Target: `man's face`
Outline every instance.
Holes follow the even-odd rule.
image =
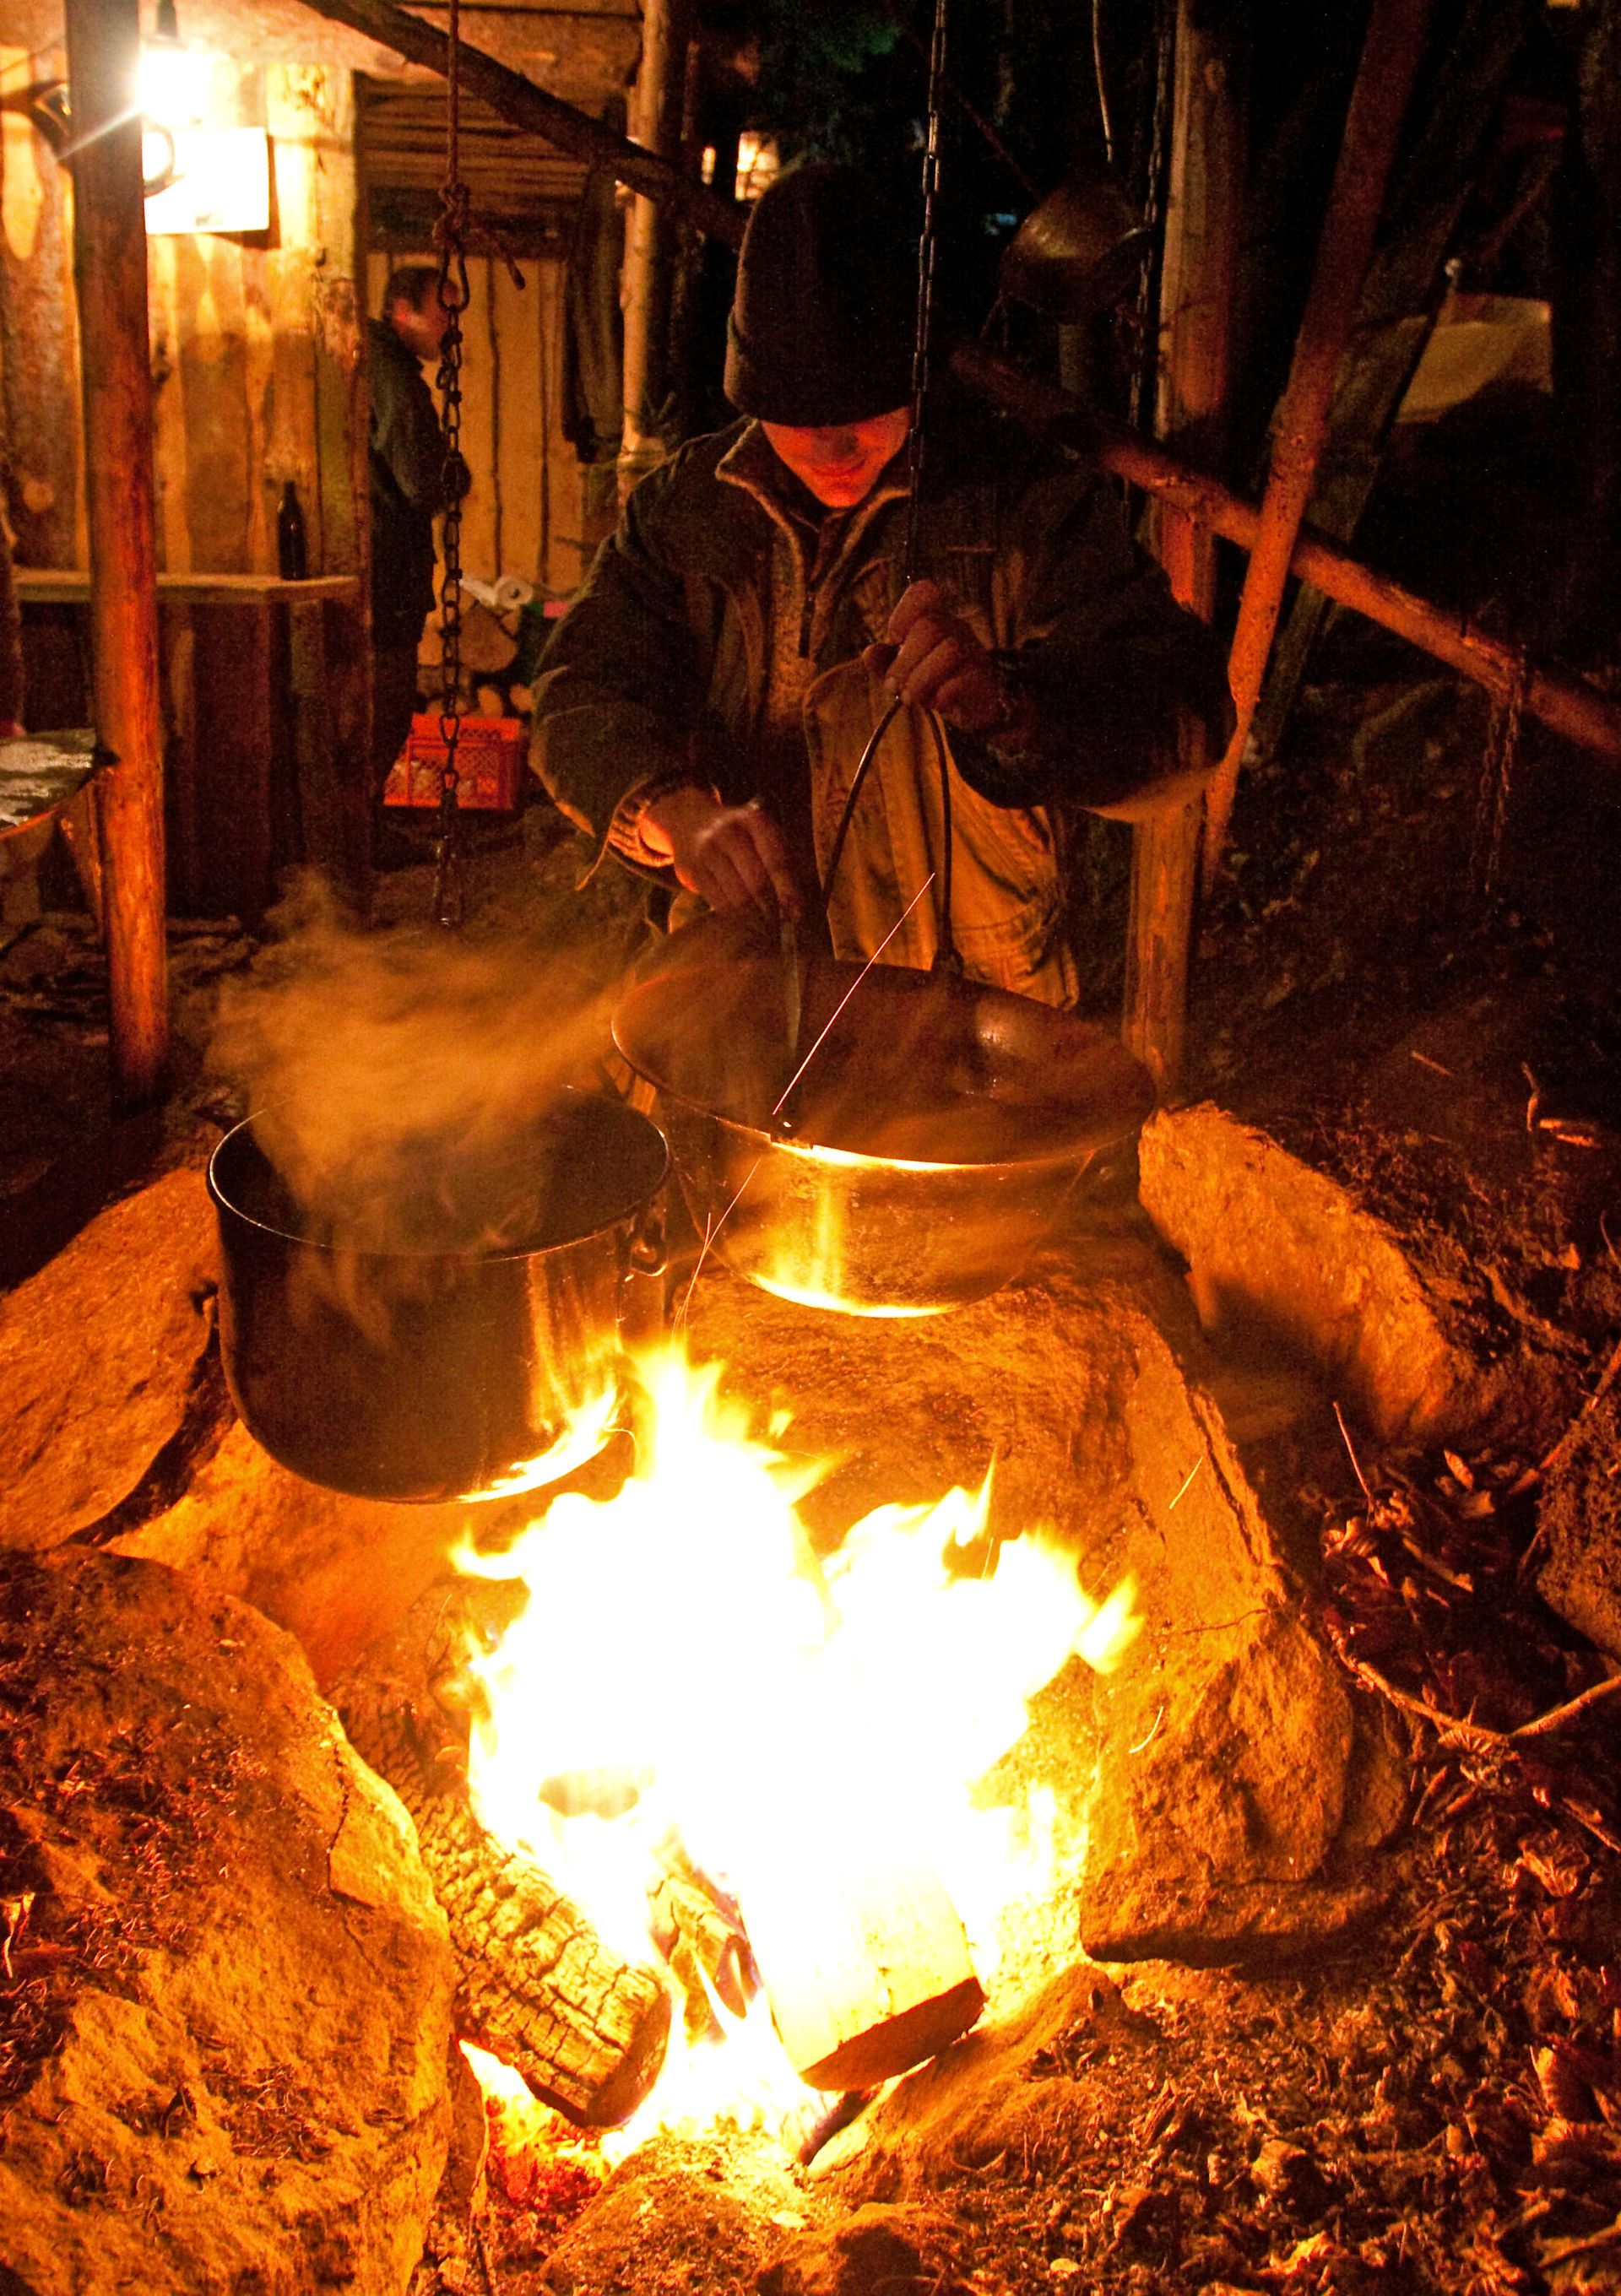
[[[430,290],[419,309],[404,298],[397,298],[390,308],[390,323],[401,342],[421,361],[438,358],[448,323],[448,315],[440,304],[436,292]]]
[[[765,422],[761,424],[770,445],[780,460],[819,502],[829,508],[842,510],[854,507],[865,498],[891,459],[905,441],[909,429],[909,408],[903,407],[853,423],[826,427],[789,426]]]

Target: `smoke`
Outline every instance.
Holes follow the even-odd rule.
[[[435,929],[362,933],[344,920],[317,878],[304,881],[271,919],[276,939],[247,977],[225,983],[210,1063],[243,1093],[259,1142],[288,1195],[300,1234],[374,1251],[519,1247],[536,1234],[549,1184],[544,1114],[567,1085],[600,1086],[597,1064],[608,1047],[606,996],[571,964],[516,943],[479,947]]]

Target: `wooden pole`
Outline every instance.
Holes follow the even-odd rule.
[[[1220,480],[1193,468],[1171,451],[1122,425],[1092,417],[1083,400],[1028,375],[974,344],[966,344],[952,354],[952,369],[968,387],[1057,445],[1119,476],[1151,497],[1171,505],[1247,551],[1255,549],[1261,512]],[[1518,647],[1479,628],[1466,617],[1422,598],[1304,528],[1296,536],[1290,570],[1342,603],[1438,659],[1502,701],[1510,698],[1522,667]],[[1621,705],[1575,676],[1529,664],[1523,708],[1551,729],[1611,763],[1621,764]]]
[[[1374,0],[1288,385],[1276,418],[1268,479],[1229,662],[1238,723],[1206,797],[1204,875],[1208,887],[1219,869],[1242,758],[1255,710],[1301,525],[1324,440],[1336,375],[1354,321],[1405,111],[1424,52],[1432,0]]]
[[[627,227],[622,278],[623,340],[622,380],[624,422],[618,472],[621,501],[637,481],[663,459],[664,446],[656,423],[668,388],[668,340],[673,246],[670,223],[654,200],[638,193],[633,201]],[[636,140],[669,161],[678,159],[682,150],[682,119],[692,10],[690,0],[644,0],[641,55],[631,123]]]
[[[132,110],[139,55],[139,0],[66,0],[66,23],[73,135],[74,268],[80,330],[95,730],[112,760],[98,779],[96,804],[104,878],[104,924],[111,985],[111,1045],[115,1101],[125,1111],[147,1104],[160,1093],[168,1051],[163,827],[154,522],[153,436],[140,119]]]
[[[1162,352],[1157,430],[1193,452],[1218,456],[1229,387],[1230,329],[1244,174],[1241,82],[1230,17],[1179,0],[1175,32],[1172,148],[1161,299]],[[1123,1037],[1152,1073],[1163,1100],[1175,1095],[1185,1059],[1189,973],[1196,919],[1203,801],[1149,816],[1134,829]],[[1154,544],[1179,602],[1210,621],[1216,603],[1215,537],[1208,527],[1173,503],[1156,504]],[[1208,764],[1203,728],[1189,723],[1189,766]]]
[[[672,161],[615,134],[602,123],[463,40],[459,66],[462,87],[520,127],[531,132],[591,168],[604,169],[649,200],[671,207],[697,230],[736,248],[740,243],[747,215],[738,204],[684,174]],[[448,36],[387,0],[305,0],[314,12],[354,29],[443,77],[448,72]]]

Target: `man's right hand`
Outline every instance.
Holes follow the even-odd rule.
[[[734,914],[752,908],[771,920],[782,914],[798,919],[802,906],[781,832],[772,816],[758,805],[727,806],[694,785],[681,784],[664,791],[648,801],[637,826],[649,853],[662,852],[683,887],[703,898],[719,914]]]

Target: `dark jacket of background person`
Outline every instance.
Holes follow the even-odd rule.
[[[371,406],[369,458],[372,527],[372,601],[374,643],[380,648],[416,647],[434,601],[434,516],[446,506],[444,444],[435,402],[419,363],[386,320],[371,320],[366,328],[366,371]]]
[[[645,866],[635,830],[638,795],[662,783],[698,780],[728,804],[758,796],[789,815],[773,709],[790,663],[815,871],[824,879],[840,812],[862,748],[889,696],[860,660],[901,597],[908,491],[902,455],[861,504],[812,529],[793,513],[796,488],[756,422],[694,442],[643,482],[544,656],[536,691],[533,764],[559,806],[604,849]],[[1173,604],[1159,568],[1129,539],[1112,487],[1096,475],[1057,463],[1006,422],[964,407],[931,436],[922,521],[923,564],[983,644],[1010,662],[1033,705],[1030,736],[1018,754],[949,726],[954,821],[952,928],[968,974],[1055,1003],[1073,1001],[1080,981],[1062,930],[1064,817],[1132,800],[1178,772],[1178,724],[1187,709],[1202,716],[1219,748],[1231,711],[1222,653],[1205,626]],[[835,953],[869,955],[940,859],[942,845],[936,761],[922,713],[903,710],[886,736],[860,800],[828,906]],[[886,961],[926,968],[938,949],[937,883],[885,953]]]

